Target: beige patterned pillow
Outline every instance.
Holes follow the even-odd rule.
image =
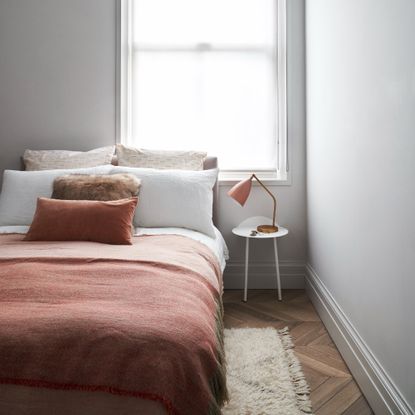
[[[25,150],[23,157],[25,168],[25,170],[44,170],[63,169],[82,168],[93,167],[102,165],[111,164],[112,158],[114,154],[114,146],[107,146],[84,152],[80,151],[52,150]]]
[[[203,170],[203,162],[207,156],[207,152],[187,151],[173,151],[151,150],[128,147],[117,143],[116,152],[119,166],[162,169],[193,170]]]

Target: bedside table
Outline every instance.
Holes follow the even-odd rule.
[[[272,233],[258,233],[254,235],[253,233],[258,225],[265,224],[271,224],[272,222],[271,218],[261,217],[252,217],[245,220],[232,230],[232,233],[240,237],[244,237],[246,239],[245,260],[245,270],[244,293],[244,297],[243,301],[247,303],[248,275],[249,249],[249,243],[250,239],[273,239],[277,280],[278,294],[278,301],[282,300],[279,266],[277,243],[277,238],[287,235],[289,231],[285,228],[281,226],[278,226],[278,232]]]

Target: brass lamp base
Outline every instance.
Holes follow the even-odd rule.
[[[263,233],[273,233],[278,232],[278,228],[277,226],[269,225],[260,225],[258,226],[257,227],[257,231]]]

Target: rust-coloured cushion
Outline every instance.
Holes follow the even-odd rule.
[[[112,244],[131,244],[131,236],[132,222],[138,198],[132,198],[113,201],[88,201],[58,200],[46,198],[38,198],[35,216],[28,232],[24,239],[28,241],[91,241]]]

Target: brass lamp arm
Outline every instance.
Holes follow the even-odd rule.
[[[252,174],[251,179],[253,179],[254,178],[263,188],[271,197],[273,200],[273,213],[272,226],[275,227],[276,213],[276,199],[275,197],[270,191],[261,181],[255,174]]]

